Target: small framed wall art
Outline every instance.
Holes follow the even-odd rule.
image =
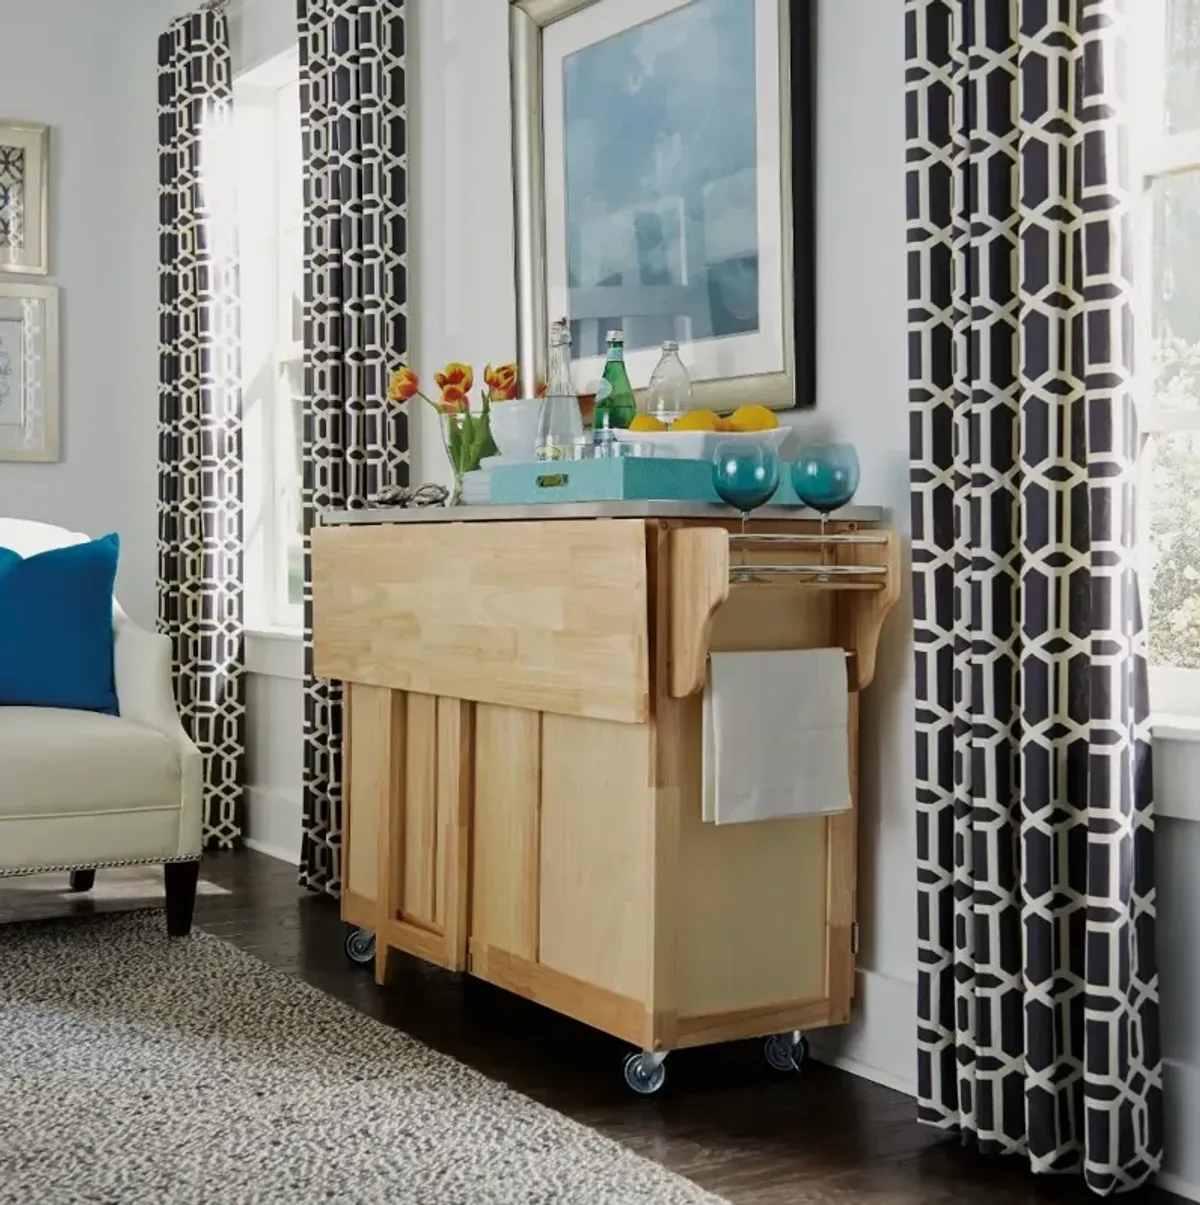
[[[0,119],[0,273],[46,275],[48,271],[48,126],[11,122]]]
[[[59,457],[59,307],[57,287],[44,285],[0,283],[0,461],[57,461]]]
[[[578,383],[601,376],[609,328],[623,329],[628,370],[635,390],[646,386],[664,341],[675,341],[702,403],[718,410],[754,401],[779,409],[813,404],[812,0],[510,0],[519,358],[524,382],[542,361],[548,321],[564,315],[571,320],[574,369]]]

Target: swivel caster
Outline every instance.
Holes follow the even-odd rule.
[[[354,928],[347,936],[345,942],[345,952],[350,961],[358,965],[370,965],[374,963],[376,947],[376,935],[362,928]]]
[[[663,1086],[666,1080],[665,1053],[643,1053],[635,1052],[628,1055],[624,1062],[624,1078],[629,1088],[639,1095],[649,1096],[657,1093]]]
[[[801,1070],[809,1055],[809,1045],[807,1037],[800,1031],[792,1031],[768,1036],[764,1041],[764,1055],[768,1064],[772,1069],[782,1072],[797,1072]]]

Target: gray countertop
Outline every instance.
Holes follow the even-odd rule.
[[[648,500],[583,503],[548,503],[528,505],[493,505],[409,508],[390,506],[322,512],[322,525],[357,524],[520,521],[555,519],[603,519],[607,518],[652,519],[739,518],[739,512],[728,507],[703,503]],[[882,523],[883,507],[853,505],[833,513],[830,520],[866,524]],[[767,507],[752,512],[752,518],[776,520],[820,521],[817,512],[796,507]]]

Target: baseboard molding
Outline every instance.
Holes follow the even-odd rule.
[[[248,848],[294,865],[299,866],[301,854],[303,805],[300,793],[250,786],[246,791],[247,809],[247,830],[243,841]]]
[[[247,837],[243,839],[243,845],[250,850],[292,865],[299,866],[299,857],[285,849]]]
[[[913,1080],[896,1076],[883,1069],[877,1068],[846,1056],[832,1055],[812,1045],[812,1057],[817,1061],[915,1099],[917,1086]]]
[[[1191,1183],[1169,1172],[1160,1172],[1154,1182],[1158,1188],[1190,1201],[1200,1202],[1200,1184]]]
[[[879,972],[859,970],[852,1020],[848,1026],[815,1032],[810,1037],[813,1056],[818,1060],[910,1096],[916,1096],[915,1068],[916,1064],[916,984]]]
[[[1165,1167],[1156,1179],[1159,1187],[1193,1201],[1200,1201],[1200,1151],[1194,1138],[1200,1129],[1200,1066],[1167,1057],[1163,1065]]]

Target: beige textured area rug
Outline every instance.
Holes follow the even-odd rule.
[[[169,943],[157,912],[73,921],[38,922],[0,927],[0,1201],[7,1205],[305,1205],[310,1202],[404,1205],[624,1205],[715,1205],[717,1198],[618,1145],[202,932]]]

